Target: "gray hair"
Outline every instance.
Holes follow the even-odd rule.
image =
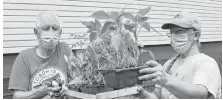
[[[61,21],[59,20],[59,16],[54,12],[40,12],[42,13],[38,14],[36,21],[36,26],[37,30],[39,28],[41,28],[42,24],[42,20],[43,16],[45,18],[51,19],[49,18],[54,18],[57,22],[59,27],[61,27]]]

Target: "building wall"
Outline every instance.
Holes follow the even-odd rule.
[[[186,10],[190,11],[192,14],[196,14],[202,22],[202,34],[201,41],[204,42],[217,41],[221,41],[221,34],[222,30],[221,25],[222,20],[221,17],[222,13],[221,8],[221,0],[3,0],[3,53],[6,54],[14,53],[18,53],[22,50],[35,46],[37,43],[35,35],[33,33],[33,29],[35,26],[36,15],[41,12],[46,11],[55,11],[60,17],[62,24],[63,33],[61,37],[61,41],[64,41],[70,44],[77,42],[77,40],[69,39],[70,33],[74,33],[78,34],[83,33],[87,30],[80,22],[81,21],[93,20],[93,18],[89,17],[93,12],[101,10],[108,11],[120,11],[126,6],[126,12],[136,12],[140,9],[150,6],[152,6],[152,10],[146,15],[151,18],[147,21],[150,22],[152,27],[153,27],[163,34],[163,36],[155,33],[152,29],[150,33],[143,29],[140,32],[139,39],[143,44],[148,45],[152,45],[169,44],[169,38],[165,34],[167,31],[160,28],[162,24],[171,19],[175,15],[181,11]]]

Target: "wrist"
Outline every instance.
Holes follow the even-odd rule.
[[[32,90],[34,91],[32,92],[34,96],[34,98],[42,98],[46,96],[47,94],[48,96],[48,91],[46,90],[38,89],[34,89],[36,90]]]
[[[171,75],[167,74],[165,84],[164,82],[163,87],[165,87],[165,88],[171,85],[172,80],[173,82],[173,77]]]

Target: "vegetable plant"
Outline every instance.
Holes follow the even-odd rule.
[[[69,68],[72,78],[70,83],[78,87],[83,85],[92,86],[106,85],[103,75],[97,70],[102,70],[125,69],[137,67],[142,64],[139,60],[140,54],[144,52],[149,53],[154,60],[155,58],[152,52],[144,49],[142,45],[139,45],[139,41],[138,39],[141,28],[147,29],[148,33],[152,30],[160,34],[158,31],[157,31],[146,21],[151,19],[145,15],[151,10],[151,6],[146,8],[142,9],[135,13],[125,12],[125,8],[120,11],[121,12],[111,11],[112,12],[98,11],[95,12],[90,16],[94,18],[94,21],[80,21],[89,30],[83,35],[76,35],[72,34],[73,39],[84,38],[88,33],[90,43],[87,46],[87,48],[83,49],[82,46],[87,44],[82,41],[74,44],[73,43],[72,47],[81,46],[82,49],[76,52],[74,55],[72,53],[69,57],[65,56],[65,60],[69,63]],[[138,48],[141,47],[141,49]]]

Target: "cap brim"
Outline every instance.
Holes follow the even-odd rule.
[[[184,28],[190,28],[192,26],[185,25],[187,24],[173,22],[169,22],[171,23],[166,23],[162,25],[162,29],[170,29],[174,26],[178,26]]]
[[[162,25],[162,29],[169,29],[174,25],[176,24],[168,23],[166,23]]]

